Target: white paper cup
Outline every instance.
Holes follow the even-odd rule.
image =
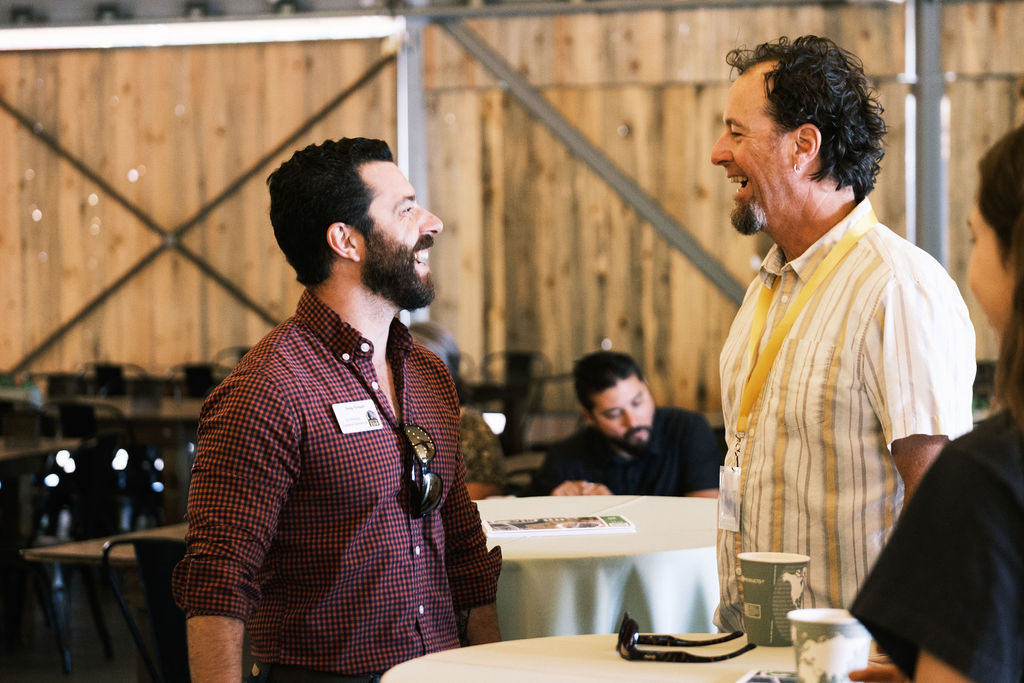
[[[797,678],[800,683],[842,683],[850,680],[848,675],[850,671],[867,667],[871,636],[865,627],[845,609],[814,608],[793,610],[788,615],[791,628],[796,661]]]

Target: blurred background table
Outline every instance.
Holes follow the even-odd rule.
[[[162,474],[165,487],[163,494],[164,522],[172,523],[183,519],[186,506],[188,486],[200,413],[204,399],[192,397],[162,397],[157,399],[121,396],[114,397],[76,398],[74,402],[91,404],[98,408],[107,407],[112,408],[113,412],[97,411],[96,418],[100,427],[108,427],[119,422],[128,426],[131,431],[133,442],[153,445],[166,464]]]
[[[713,632],[712,616],[719,597],[715,548],[717,500],[645,496],[586,496],[501,498],[477,501],[482,519],[492,520],[615,514],[627,517],[636,527],[636,533],[602,533],[490,538],[487,546],[501,545],[504,560],[498,586],[497,606],[503,639],[616,632],[625,609],[645,628],[660,632]]]
[[[629,661],[621,658],[616,650],[617,636],[610,633],[515,640],[443,651],[405,662],[384,673],[381,683],[421,683],[425,681],[444,681],[448,683],[520,683],[525,680],[535,683],[563,683],[585,681],[686,681],[696,683],[734,683],[746,672],[756,668],[791,671],[795,668],[793,647],[758,647],[736,658],[712,663],[688,663]],[[723,654],[739,649],[747,640],[742,638],[726,643],[690,649],[701,654]]]
[[[102,559],[103,549],[107,542],[113,540],[129,540],[139,538],[153,538],[183,540],[187,529],[187,524],[179,523],[100,538],[89,539],[48,546],[22,549],[21,554],[28,562],[47,563],[68,563],[92,565],[99,565]],[[132,566],[136,560],[130,546],[119,546],[111,554],[110,560],[113,565]]]

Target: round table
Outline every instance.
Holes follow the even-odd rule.
[[[629,661],[621,658],[616,651],[616,635],[600,634],[527,639],[494,643],[439,652],[402,663],[384,674],[382,683],[422,683],[426,681],[443,681],[447,683],[521,683],[525,680],[535,683],[566,683],[572,681],[685,681],[699,683],[734,683],[748,671],[759,668],[775,671],[792,671],[796,667],[793,647],[758,647],[735,658],[713,663],[688,663]],[[744,637],[723,644],[684,649],[694,653],[714,655],[735,651],[747,642]]]
[[[624,610],[628,610],[644,630],[670,633],[715,631],[711,619],[719,597],[715,549],[717,503],[714,499],[641,496],[584,496],[508,498],[477,501],[481,516],[486,521],[613,514],[625,516],[637,527],[634,533],[584,533],[561,535],[488,538],[488,546],[501,545],[504,562],[498,584],[497,607],[503,639],[616,632]]]

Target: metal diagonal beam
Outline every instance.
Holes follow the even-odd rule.
[[[0,108],[6,111],[23,127],[60,157],[66,161],[81,174],[94,183],[105,193],[121,205],[152,231],[162,236],[167,235],[166,230],[134,203],[117,190],[98,174],[64,148],[55,138],[47,133],[28,117],[0,96]]]
[[[395,61],[395,52],[386,55],[368,68],[366,72],[355,81],[339,93],[276,146],[262,157],[246,171],[239,176],[218,195],[201,207],[196,214],[173,230],[175,237],[179,238],[204,219],[219,205],[236,192],[265,166],[281,153],[289,148],[297,140],[344,102],[349,97],[367,84],[381,72],[383,68]]]
[[[475,32],[455,20],[443,20],[438,22],[463,48],[502,82],[523,107],[542,123],[578,157],[603,179],[645,220],[650,223],[664,239],[677,249],[701,271],[709,281],[737,305],[742,302],[746,287],[741,284],[652,198],[631,178],[624,173],[551,106],[539,91],[525,80],[505,59],[482,40]]]
[[[47,351],[69,331],[83,321],[103,304],[126,283],[136,276],[152,263],[160,254],[168,248],[168,244],[161,244],[146,254],[128,270],[87,303],[76,313],[51,333],[12,368],[10,372],[17,374],[26,371],[33,362]]]

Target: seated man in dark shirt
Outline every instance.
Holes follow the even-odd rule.
[[[707,421],[701,414],[675,408],[656,408],[649,388],[636,362],[626,354],[602,351],[584,356],[576,362],[573,372],[576,394],[589,427],[550,447],[542,466],[533,479],[532,492],[536,495],[593,495],[626,494],[717,497],[721,450]]]

